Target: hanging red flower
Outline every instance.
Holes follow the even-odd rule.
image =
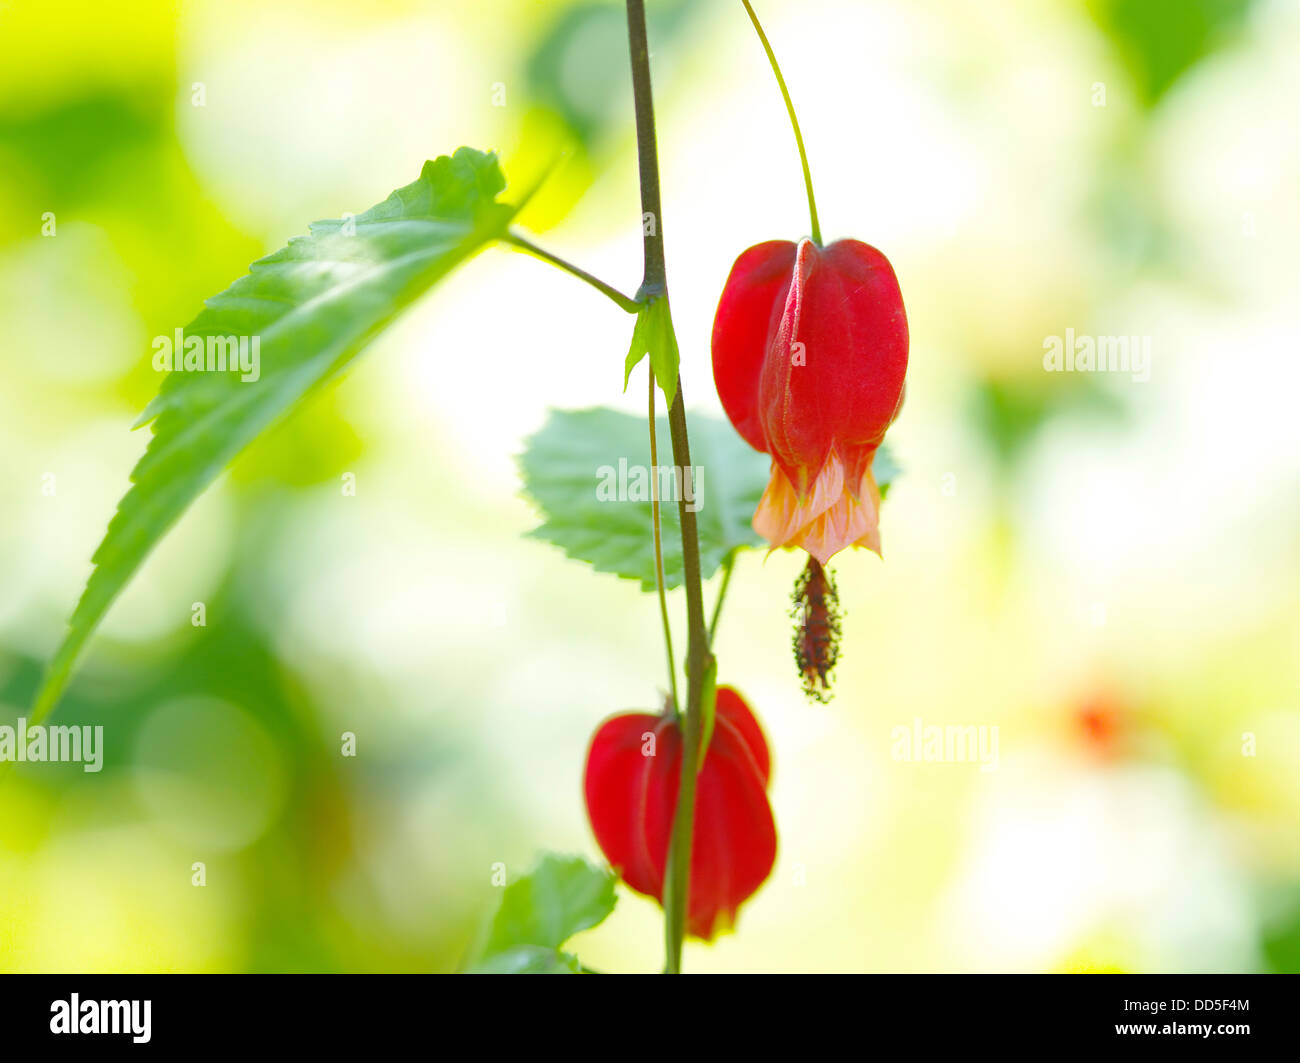
[[[753,447],[772,456],[771,479],[753,518],[754,528],[775,547],[801,547],[822,564],[843,548],[862,545],[880,554],[879,494],[872,472],[873,457],[902,404],[908,352],[908,330],[900,289],[891,265],[881,252],[857,240],[841,240],[824,247],[806,240],[764,242],[743,252],[734,264],[719,302],[712,335],[713,372],[721,402],[734,427]]]
[[[761,728],[741,696],[731,687],[717,688],[715,728],[697,780],[687,926],[688,934],[708,941],[733,927],[739,906],[755,893],[771,872],[776,852],[775,826],[767,795],[771,759]],[[629,887],[662,903],[665,871],[678,796],[683,742],[677,718],[670,707],[663,714],[631,713],[614,716],[603,723],[592,738],[585,770],[585,793],[589,819],[601,850]]]

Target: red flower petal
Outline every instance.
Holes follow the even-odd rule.
[[[588,813],[597,842],[610,864],[634,890],[657,897],[661,891],[664,862],[661,855],[655,860],[647,849],[645,832],[638,826],[644,821],[646,792],[655,758],[644,755],[650,735],[659,746],[662,732],[671,727],[671,722],[660,716],[639,713],[613,716],[596,731],[589,748],[585,776],[585,794]]]
[[[717,687],[716,698],[716,715],[719,720],[724,719],[732,725],[747,745],[764,784],[768,784],[770,772],[769,751],[760,725],[740,695],[730,686]]]
[[[799,242],[792,283],[779,321],[770,335],[758,386],[759,416],[768,450],[801,495],[805,494],[833,452],[856,471],[882,440],[901,403],[907,361],[908,333],[901,295],[892,267],[879,251],[859,241],[843,240],[821,250],[809,241]]]
[[[748,742],[727,718],[719,716],[697,789],[688,926],[691,934],[707,940],[735,925],[736,912],[743,901],[756,892],[771,872],[776,852],[775,826],[766,794],[766,780],[755,771],[755,758]]]
[[[735,690],[720,686],[715,731],[697,783],[688,920],[688,933],[707,940],[733,925],[738,908],[769,876],[776,852],[775,826],[766,794],[770,762],[767,746],[757,721]],[[682,763],[681,735],[673,715],[626,714],[609,719],[596,731],[586,765],[586,793],[589,816],[600,848],[629,886],[662,902],[663,884]],[[654,756],[645,755],[647,733],[654,735]]]
[[[750,248],[741,254],[734,263],[719,302],[712,335],[712,355],[715,383],[724,410],[739,433],[758,451],[768,452],[759,418],[758,403],[758,384],[771,333],[785,304],[795,259],[796,245],[789,241],[770,241]]]

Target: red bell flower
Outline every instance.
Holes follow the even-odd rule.
[[[770,769],[769,752],[759,724],[739,694],[730,687],[717,688],[715,728],[697,782],[687,924],[687,933],[707,941],[734,927],[738,907],[757,890],[773,869],[776,849],[775,825],[766,793]],[[585,771],[585,793],[589,819],[601,850],[629,887],[662,903],[666,868],[682,762],[682,735],[671,706],[663,714],[631,713],[612,716],[599,727],[590,744]]]
[[[721,403],[735,428],[753,447],[772,456],[772,477],[752,520],[755,529],[775,547],[801,547],[822,564],[846,546],[864,546],[880,554],[878,519],[879,494],[872,472],[873,457],[902,404],[908,352],[908,331],[900,289],[890,262],[876,249],[856,240],[842,240],[823,247],[807,239],[798,242],[770,241],[749,248],[735,261],[719,303],[711,339],[714,376]]]

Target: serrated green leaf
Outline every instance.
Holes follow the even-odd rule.
[[[627,386],[632,371],[642,359],[649,355],[651,367],[658,385],[664,393],[667,405],[671,406],[676,393],[680,356],[667,297],[660,297],[642,307],[638,312],[628,355],[625,360],[624,391]]]
[[[398,312],[448,272],[504,232],[515,208],[495,202],[505,183],[494,155],[464,148],[425,164],[418,180],[392,193],[386,200],[357,217],[319,222],[283,249],[252,264],[249,274],[215,297],[184,331],[186,337],[246,337],[260,340],[260,376],[253,382],[231,372],[172,372],[139,423],[153,422],[153,437],[93,559],[94,569],[35,701],[31,722],[40,721],[54,705],[91,633],[154,546],[196,498],[244,448],[308,394],[339,373]]]
[[[476,959],[466,967],[466,973],[562,974],[587,972],[575,956],[559,949],[567,939],[602,922],[616,906],[615,875],[606,868],[594,866],[583,858],[545,853],[531,872],[505,887],[500,905],[475,953]]]
[[[483,957],[488,958],[521,945],[557,949],[571,936],[598,924],[611,913],[616,903],[615,876],[607,869],[594,866],[581,857],[569,857],[548,853],[542,857],[533,871],[506,887],[482,951]]]
[[[572,974],[585,973],[576,956],[556,949],[540,946],[522,945],[507,949],[468,967],[465,972],[469,974]]]
[[[640,581],[644,591],[656,589],[650,487],[648,424],[643,418],[601,407],[575,411],[553,411],[542,429],[529,439],[520,461],[525,491],[540,506],[544,521],[530,536],[555,544],[573,558],[591,563],[597,570]],[[691,457],[696,470],[694,490],[703,579],[712,576],[729,550],[764,543],[751,527],[752,516],[769,477],[769,457],[753,450],[726,421],[693,414],[690,419]],[[665,582],[669,589],[682,584],[683,572],[677,493],[667,419],[661,416],[657,423],[663,551]]]
[[[639,581],[646,592],[656,588],[649,486],[649,444],[646,420],[602,407],[575,411],[552,411],[544,427],[528,440],[520,462],[525,491],[540,508],[544,521],[528,535],[560,547],[569,557],[592,564],[596,570]],[[690,418],[690,447],[697,473],[695,490],[702,578],[709,579],[732,549],[767,545],[750,524],[770,474],[770,458],[753,450],[725,420],[692,414]],[[676,479],[669,464],[666,475],[661,474],[661,512],[665,584],[670,590],[683,582],[680,522],[675,491]],[[883,496],[898,469],[886,447],[880,447],[873,468]],[[672,462],[667,419],[662,416],[656,424],[660,461]],[[645,493],[636,491],[643,481]]]

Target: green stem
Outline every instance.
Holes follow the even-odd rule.
[[[709,627],[709,636],[710,646],[714,642],[726,594],[730,583],[736,556],[734,549],[725,555],[722,564],[723,576],[711,621]]]
[[[648,47],[643,0],[626,0],[636,123],[643,226],[645,267],[640,294],[651,299],[667,292],[657,152]],[[682,765],[698,765],[702,728],[703,683],[711,658],[704,612],[697,524],[694,508],[686,499],[695,495],[682,490],[678,499],[688,624],[686,716],[682,731]],[[697,771],[681,770],[679,792],[669,848],[664,897],[667,973],[680,973],[687,915]],[[692,469],[682,384],[679,376],[669,416],[674,464],[688,477]]]
[[[539,247],[512,229],[504,238],[505,242],[553,265],[582,280],[608,297],[622,309],[629,313],[638,313],[640,304],[581,268]]]
[[[667,608],[661,539],[660,503],[658,491],[658,473],[656,415],[656,382],[653,369],[648,372],[649,388],[649,425],[651,468],[651,484],[654,546],[658,597],[663,628],[668,667],[668,673],[673,710],[680,720],[680,711],[676,675],[676,663],[672,645],[671,626]]]
[[[795,136],[801,161],[810,214],[812,239],[818,245],[822,245],[822,239],[805,145],[790,94],[772,48],[753,8],[748,0],[742,0],[762,44],[781,91]]]

